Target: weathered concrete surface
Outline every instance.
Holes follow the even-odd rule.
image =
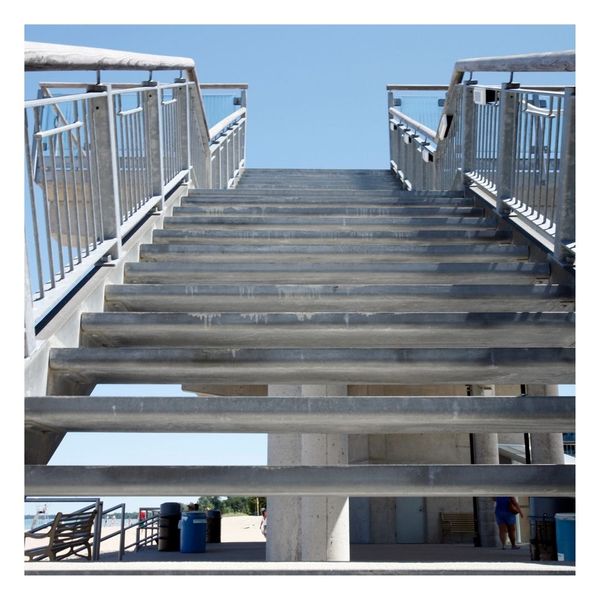
[[[169,496],[176,489],[180,495],[318,496],[323,495],[354,496],[495,496],[503,495],[574,496],[575,469],[573,465],[390,465],[306,466],[271,466],[267,467],[239,466],[202,467],[188,466],[169,467],[165,466],[46,466],[30,465],[25,467],[25,495],[37,496],[67,495],[76,496]]]
[[[575,397],[514,397],[420,396],[392,397],[388,396],[302,397],[295,395],[290,397],[275,396],[263,397],[104,397],[94,396],[30,397],[25,401],[25,427],[33,429],[54,431],[253,432],[356,433],[503,432],[569,431],[575,428]]]

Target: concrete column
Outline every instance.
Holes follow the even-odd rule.
[[[563,437],[561,431],[556,433],[533,433],[530,435],[531,453],[531,460],[533,464],[564,464],[564,460]],[[527,395],[552,396],[558,396],[558,386],[554,385],[527,385]]]
[[[301,556],[301,497],[286,497],[272,496],[267,498],[268,520],[268,525],[266,549],[266,561],[299,561]],[[268,434],[268,466],[299,465],[301,460],[301,434]],[[301,390],[300,385],[268,385],[269,396],[301,397]]]
[[[495,503],[491,498],[481,497],[476,498],[478,523],[478,531],[480,543],[482,547],[495,547],[499,544],[495,519]],[[498,434],[473,434],[473,442],[474,464],[499,464],[498,445]],[[473,388],[473,395],[478,396],[495,396],[495,386],[490,385],[484,386],[475,385]]]
[[[301,516],[301,549],[302,561],[350,561],[349,505],[348,498],[329,496],[302,497]],[[341,465],[348,464],[348,434],[302,434],[302,465]],[[345,396],[347,392],[347,385],[302,385],[302,395],[306,397]]]

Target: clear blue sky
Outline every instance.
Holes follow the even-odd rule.
[[[25,40],[80,45],[193,57],[202,82],[248,82],[249,123],[247,141],[248,167],[347,168],[387,168],[389,158],[386,115],[386,83],[448,83],[454,62],[463,58],[573,49],[575,45],[575,27],[570,25],[445,25],[325,26],[109,25],[34,25],[25,27]],[[69,434],[50,464],[266,464],[266,435],[177,435]],[[37,80],[66,80],[64,75],[45,73],[26,76],[26,98],[34,97]],[[175,386],[166,386],[166,391],[157,392],[156,386],[136,386],[136,395],[180,394]],[[538,78],[527,76],[527,82],[570,83],[572,75]],[[163,498],[128,499],[128,510],[135,510],[139,505],[158,504]],[[95,393],[129,394],[124,386],[104,386]],[[121,499],[106,499],[110,504]]]

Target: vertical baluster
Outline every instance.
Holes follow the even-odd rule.
[[[74,267],[72,244],[72,235],[71,220],[69,204],[70,196],[69,198],[66,170],[65,152],[64,151],[63,133],[59,133],[57,136],[60,155],[60,160],[62,175],[62,180],[65,218],[66,234],[69,271],[72,271]]]
[[[86,126],[85,120],[81,117],[82,127],[77,129],[77,137],[76,144],[78,149],[79,181],[82,197],[83,223],[84,227],[85,245],[86,251],[84,256],[89,256],[90,250],[89,213],[88,212],[88,200],[85,171],[84,166],[84,157],[87,153],[82,144],[82,131]],[[80,112],[79,101],[75,101],[75,120],[80,121]]]
[[[76,237],[76,244],[78,260],[78,264],[81,264],[82,260],[81,241],[81,231],[79,215],[79,197],[77,191],[77,186],[75,174],[76,165],[75,164],[75,156],[73,144],[73,139],[74,133],[70,131],[66,133],[69,143],[68,145],[70,157],[71,181],[73,201]],[[76,107],[75,105],[74,114],[77,113]]]
[[[505,204],[505,200],[512,198],[514,194],[511,188],[511,177],[515,155],[516,131],[517,105],[515,92],[503,84],[500,94],[500,101],[498,158],[497,191],[497,204],[496,209],[499,214],[507,214],[511,209]]]
[[[554,125],[556,134],[555,135],[554,158],[553,180],[552,211],[550,217],[552,222],[556,223],[557,216],[556,214],[558,185],[560,166],[559,160],[561,133],[562,115],[563,102],[561,96],[558,96],[556,104],[556,116]]]
[[[34,182],[33,177],[32,154],[29,135],[29,130],[27,114],[27,109],[24,110],[24,133],[25,149],[27,172],[27,180],[29,192],[32,220],[33,238],[35,253],[36,271],[38,283],[38,287],[40,292],[40,298],[44,297],[43,271],[41,255],[38,217],[37,212]]]
[[[100,199],[100,195],[99,172],[97,164],[97,157],[93,119],[88,108],[91,101],[86,99],[82,105],[86,127],[85,132],[87,151],[87,158],[89,177],[89,186],[91,202],[92,233],[93,237],[93,248],[96,249],[98,241],[102,242],[104,238],[101,225],[102,221],[102,209]]]
[[[54,202],[55,207],[56,229],[58,252],[60,274],[60,278],[64,280],[65,272],[64,258],[62,250],[62,219],[60,214],[59,199],[60,196],[58,187],[57,178],[56,151],[54,136],[49,136],[48,141],[50,148],[51,164],[53,180]]]

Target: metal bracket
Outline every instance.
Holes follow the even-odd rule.
[[[510,71],[510,78],[508,82],[502,84],[502,88],[505,89],[516,89],[520,88],[521,84],[519,83],[513,82],[514,72]]]
[[[473,79],[473,71],[469,72],[469,79],[463,83],[465,84],[463,85],[475,85],[479,82],[478,81]]]

